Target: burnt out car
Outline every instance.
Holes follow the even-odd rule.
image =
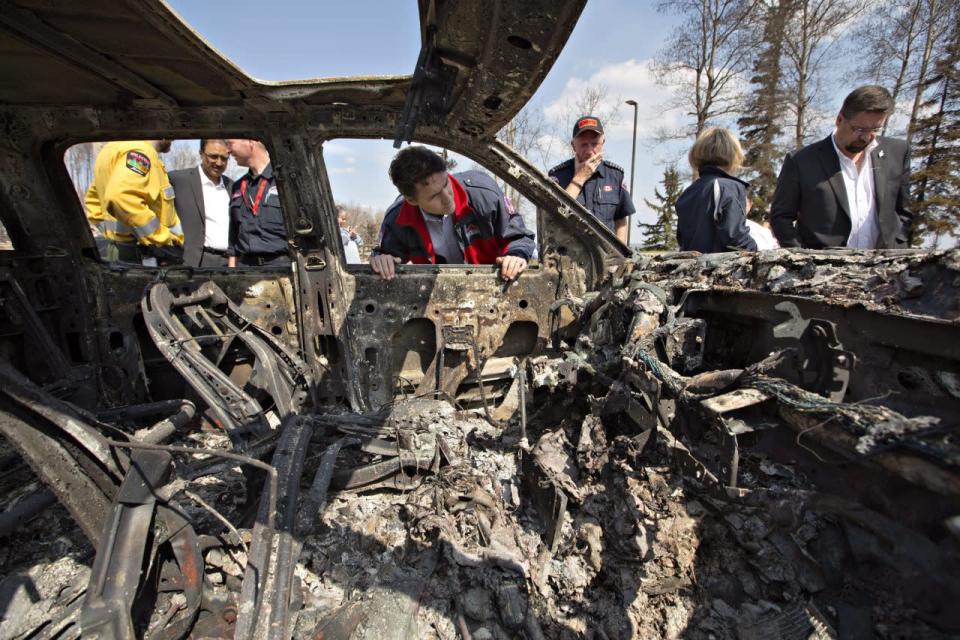
[[[527,161],[495,138],[539,86],[574,27],[585,2],[419,2],[422,50],[411,76],[266,83],[246,77],[159,3],[87,2],[80,6],[23,0],[4,7],[0,93],[0,217],[13,247],[1,252],[0,422],[4,464],[2,637],[470,638],[612,637],[948,637],[957,633],[960,381],[960,255],[955,251],[783,251],[753,254],[631,256],[612,234]],[[64,151],[78,143],[108,139],[258,138],[268,147],[278,180],[289,241],[290,268],[158,270],[104,262],[63,163]],[[341,137],[414,141],[444,147],[480,164],[536,208],[538,258],[516,282],[504,283],[493,266],[404,265],[390,283],[345,260],[324,155],[325,144]]]

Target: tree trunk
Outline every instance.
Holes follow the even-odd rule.
[[[915,0],[911,6],[908,31],[905,37],[905,49],[904,49],[899,72],[891,93],[893,102],[895,105],[900,92],[903,87],[908,69],[915,37],[915,31],[920,10],[923,0]],[[883,135],[886,135],[886,130],[888,122],[884,122]]]
[[[928,147],[927,156],[924,162],[925,167],[929,173],[931,167],[937,159],[938,147],[940,139],[941,126],[946,115],[946,101],[949,89],[950,78],[945,76],[943,80],[943,84],[940,96],[939,109],[937,113],[938,117],[933,129]],[[926,202],[926,194],[927,178],[923,177],[918,185],[917,194],[915,198],[918,205]]]
[[[704,128],[705,122],[705,116],[703,78],[706,72],[706,63],[708,52],[708,39],[709,27],[708,23],[709,7],[709,0],[703,0],[701,3],[701,21],[700,64],[696,72],[695,97],[695,115],[696,121],[694,137],[699,137]]]
[[[911,143],[922,101],[924,86],[935,39],[938,0],[928,0],[928,11],[926,29],[925,43],[917,79],[917,85],[907,130],[906,139],[908,146]]]
[[[809,69],[810,45],[809,22],[810,18],[808,2],[802,2],[801,13],[801,49],[798,61],[798,79],[796,91],[796,108],[795,141],[795,149],[799,149],[804,146],[806,119],[807,85]]]

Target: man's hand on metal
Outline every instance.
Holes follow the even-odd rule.
[[[380,275],[381,279],[386,280],[391,280],[395,275],[395,265],[401,263],[401,258],[387,254],[377,254],[370,257],[369,263],[374,272]]]
[[[527,259],[517,256],[504,256],[496,258],[496,264],[500,265],[500,275],[504,280],[511,281],[517,278],[527,267]]]

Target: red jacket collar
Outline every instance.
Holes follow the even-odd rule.
[[[447,175],[452,187],[455,203],[454,220],[459,222],[462,217],[471,211],[468,195],[465,188],[451,173]],[[422,215],[419,208],[410,204],[406,199],[404,199],[399,213],[396,220],[399,225],[413,227],[419,229],[420,225],[426,230]]]
[[[398,225],[410,227],[415,230],[423,245],[426,254],[430,259],[430,263],[436,263],[436,256],[429,231],[419,208],[411,204],[404,198],[396,220]],[[455,203],[454,221],[457,222],[470,211],[468,195],[462,184],[450,174],[447,174],[452,187]]]

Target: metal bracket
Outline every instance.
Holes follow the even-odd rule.
[[[798,340],[801,359],[801,386],[826,396],[837,403],[843,401],[855,362],[855,353],[843,349],[842,344],[838,338],[835,323],[819,318],[804,318],[795,303],[785,301],[776,305],[774,309],[791,315],[790,319],[775,326],[773,332],[775,337]]]
[[[80,614],[81,626],[84,636],[111,639],[132,639],[136,637],[132,615],[132,606],[140,585],[143,564],[156,507],[156,491],[165,481],[171,469],[172,457],[168,452],[148,451],[135,451],[129,469],[120,487],[100,542],[97,555],[91,572],[85,601]]]
[[[403,111],[400,117],[393,148],[399,148],[403,142],[410,142],[422,115],[441,115],[447,111],[449,94],[455,75],[454,69],[442,63],[436,53],[435,42],[437,29],[435,25],[427,25],[423,46],[417,62]]]
[[[443,341],[443,348],[458,351],[469,351],[472,347],[474,339],[474,326],[456,326],[444,325],[441,330]]]
[[[837,336],[835,323],[815,318],[810,320],[807,328],[801,336],[800,340],[803,357],[803,386],[827,397],[834,402],[842,402],[849,384],[856,357],[854,353],[844,349]]]

